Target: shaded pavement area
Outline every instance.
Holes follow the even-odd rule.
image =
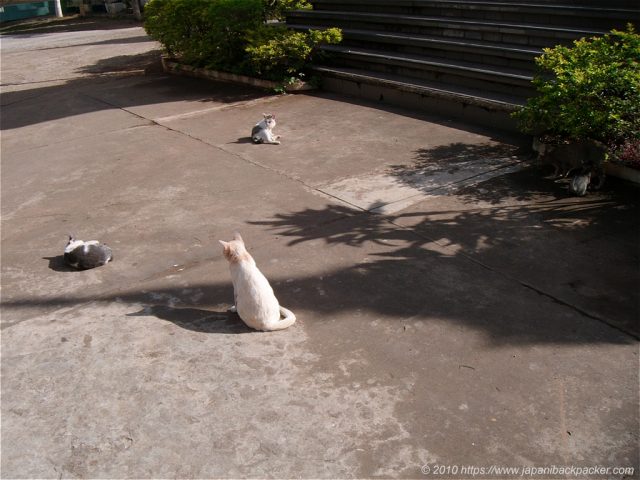
[[[164,75],[157,69],[159,49],[138,25],[76,20],[2,35],[2,178],[2,478],[240,478],[430,478],[437,467],[636,467],[635,474],[611,471],[610,478],[638,476],[639,188],[610,177],[602,191],[574,198],[511,137],[463,124],[326,93],[281,96],[238,86]],[[256,333],[227,311],[234,295],[218,239],[228,239],[239,230],[282,304],[295,312],[299,322],[283,332]],[[82,272],[70,271],[60,259],[68,233],[109,243],[116,259],[105,267]],[[282,145],[253,145],[247,136],[263,112],[276,113]]]

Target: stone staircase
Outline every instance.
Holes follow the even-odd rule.
[[[515,125],[509,114],[534,93],[531,84],[535,68],[534,59],[544,48],[560,44],[570,44],[574,39],[603,34],[614,28],[624,28],[628,21],[640,28],[640,3],[636,0],[559,0],[562,4],[549,0],[513,1],[404,0],[311,0],[314,9],[288,12],[287,27],[298,30],[338,27],[343,31],[343,43],[322,47],[325,54],[313,70],[322,77],[325,89],[391,104],[423,110],[514,131]]]

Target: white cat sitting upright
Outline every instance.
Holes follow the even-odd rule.
[[[231,242],[220,241],[225,258],[229,261],[229,266],[234,289],[235,305],[232,311],[236,311],[245,324],[254,329],[265,331],[281,330],[293,325],[296,320],[295,314],[280,305],[268,281],[258,268],[253,258],[248,252],[240,235],[236,232]]]
[[[273,134],[273,128],[276,126],[275,115],[269,114],[263,114],[263,119],[252,128],[251,137],[253,142],[257,144],[261,143],[274,144],[280,144],[279,139],[282,137]]]

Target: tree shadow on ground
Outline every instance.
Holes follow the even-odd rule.
[[[298,313],[313,312],[314,323],[362,315],[394,321],[447,322],[484,333],[492,345],[634,343],[638,337],[638,283],[640,279],[637,236],[639,214],[637,188],[612,181],[608,190],[586,198],[557,198],[552,194],[526,202],[507,201],[505,197],[500,205],[467,206],[474,197],[474,189],[434,204],[424,203],[402,212],[387,216],[355,211],[339,205],[283,213],[252,224],[268,230],[278,237],[286,237],[293,263],[309,265],[300,274],[267,275],[282,305]],[[3,312],[39,307],[57,307],[94,302],[121,302],[144,307],[131,316],[153,316],[201,333],[242,333],[247,327],[224,312],[234,295],[230,281],[143,290],[123,289],[114,294],[11,298],[3,300]],[[474,188],[491,189],[498,183],[517,192],[534,174],[526,171],[486,182]],[[258,248],[256,256],[259,266],[266,265],[265,254]],[[326,244],[318,250],[317,242]]]
[[[160,50],[153,50],[151,51],[133,55],[119,55],[99,60],[91,65],[78,69],[78,73],[89,74],[120,73],[134,71],[159,69],[160,63]]]
[[[447,193],[455,195],[462,201],[470,205],[479,201],[500,204],[504,198],[513,201],[529,201],[544,197],[548,200],[555,200],[574,197],[568,191],[569,179],[552,179],[548,175],[553,169],[551,165],[539,163],[529,148],[512,144],[498,143],[472,144],[456,143],[421,149],[414,152],[414,160],[406,164],[398,164],[390,166],[389,171],[398,181],[415,188],[423,188],[427,194],[434,190],[433,184],[429,182],[421,183],[421,179],[440,175],[443,185],[451,178],[452,183],[446,187]],[[476,181],[487,182],[486,175],[494,175],[495,179],[482,188],[475,188]],[[523,171],[504,175],[509,170],[519,169]]]
[[[494,158],[507,157],[527,153],[524,148],[519,146],[505,143],[487,144],[468,144],[460,142],[456,142],[450,144],[427,148],[419,149],[415,153],[413,166],[418,169],[435,164],[442,166],[454,165],[459,162],[484,158]]]
[[[485,333],[494,345],[542,343],[629,343],[638,338],[638,283],[640,279],[637,234],[640,230],[637,188],[612,180],[605,191],[579,199],[559,196],[533,171],[525,170],[493,179],[433,203],[428,201],[393,215],[377,215],[334,204],[318,209],[305,208],[249,223],[272,232],[275,237],[286,237],[292,262],[310,266],[300,272],[268,277],[282,305],[296,312],[313,312],[314,321],[323,322],[353,312],[364,312],[373,318],[445,321]],[[145,307],[133,316],[150,314],[185,328],[205,333],[236,333],[246,328],[221,311],[227,308],[234,294],[230,281],[146,290],[123,289],[114,294],[8,298],[3,301],[3,312],[39,307],[57,307],[93,302],[122,302]],[[495,191],[500,186],[501,203],[483,203],[477,195],[485,190]],[[515,200],[524,186],[541,183],[536,194],[524,201]],[[257,245],[258,266],[265,265],[265,258]],[[316,245],[319,241],[326,245],[319,250]]]
[[[121,18],[112,18],[105,15],[96,14],[88,17],[81,17],[78,15],[68,15],[64,18],[60,19],[53,16],[13,21],[5,23],[0,29],[0,34],[5,35],[9,34],[23,36],[26,38],[38,36],[43,34],[63,32],[73,32],[98,30],[109,30],[136,27],[140,27],[141,23],[133,19]]]
[[[345,206],[329,206],[323,210],[304,209],[298,212],[277,215],[273,219],[254,223],[269,229],[275,234],[291,238],[288,244],[292,246],[311,241],[322,241],[329,245],[338,244],[357,248],[366,245],[379,245],[385,249],[372,255],[376,259],[348,270],[351,276],[360,277],[362,282],[370,282],[374,277],[388,280],[389,285],[400,285],[408,283],[403,276],[409,269],[423,265],[423,272],[412,280],[417,286],[437,270],[430,266],[429,258],[439,257],[438,267],[448,264],[434,283],[433,279],[422,287],[432,292],[440,290],[439,304],[444,298],[477,302],[492,302],[479,287],[487,270],[495,272],[544,297],[550,298],[586,316],[614,326],[638,338],[638,295],[634,286],[640,281],[638,239],[640,228],[637,188],[611,178],[605,191],[582,198],[570,197],[556,184],[539,176],[537,169],[532,168],[495,178],[433,201],[427,201],[397,214],[385,215],[359,214],[354,222],[354,212]],[[523,318],[512,319],[508,328],[498,322],[485,326],[493,335],[509,337],[508,331],[521,325],[530,314],[523,312]],[[557,331],[556,319],[540,330],[517,334],[550,341]],[[461,259],[469,260],[478,267],[477,276],[453,273],[449,269]],[[513,299],[500,299],[501,291],[495,291],[495,300],[510,304]],[[314,229],[306,228],[314,219],[322,225]],[[541,320],[530,318],[532,326]],[[446,274],[452,274],[452,280],[446,281]],[[379,304],[374,298],[369,305]]]

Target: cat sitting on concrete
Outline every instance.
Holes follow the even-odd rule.
[[[71,234],[64,250],[64,259],[66,264],[78,270],[85,270],[104,265],[113,259],[112,252],[108,246],[95,240],[89,241],[76,240]]]
[[[253,142],[257,144],[263,143],[272,144],[280,144],[279,139],[282,137],[273,134],[273,128],[276,126],[275,115],[269,114],[263,114],[263,119],[252,128],[251,137]]]
[[[538,159],[541,163],[553,165],[555,178],[566,178],[573,174],[569,187],[570,192],[579,196],[585,195],[588,188],[594,179],[593,188],[598,189],[602,187],[605,177],[603,164],[606,158],[606,148],[604,144],[593,140],[579,140],[556,144],[541,143],[538,138],[534,138],[532,149],[538,153]]]
[[[580,173],[577,174],[572,178],[568,188],[571,193],[578,196],[584,196],[591,181],[592,172],[590,168],[583,168]]]
[[[257,330],[268,331],[285,329],[295,323],[297,317],[289,310],[280,305],[268,281],[258,268],[253,258],[248,252],[240,235],[235,233],[232,242],[219,241],[223,248],[223,254],[228,261],[234,290],[235,304],[230,311],[237,312],[240,317],[248,326]]]

